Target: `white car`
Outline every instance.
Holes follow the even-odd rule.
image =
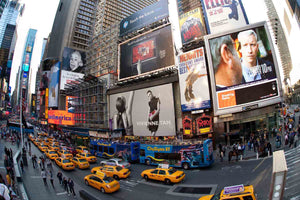
[[[131,165],[130,163],[121,159],[117,158],[113,158],[105,161],[101,161],[100,164],[102,166],[106,165],[117,166],[122,166],[120,167],[130,169]]]

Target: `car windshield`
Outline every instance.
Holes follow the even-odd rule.
[[[110,177],[107,177],[107,176],[103,178],[103,180],[105,183],[109,183],[113,181],[114,181],[114,179]]]
[[[64,161],[63,159],[63,163],[69,163],[71,161],[69,159],[65,159]]]
[[[79,162],[86,162],[86,160],[84,159],[79,159]]]
[[[116,169],[117,171],[121,171],[123,168],[119,166],[117,166]]]
[[[85,155],[87,156],[85,157],[91,157],[93,155],[89,153]]]
[[[171,168],[168,170],[170,175],[171,174],[172,174],[176,172],[177,170],[175,168]]]
[[[64,154],[70,154],[70,152],[69,151],[65,151]]]
[[[81,149],[84,151],[88,151],[88,149],[86,148]]]
[[[51,151],[51,152],[48,153],[50,154],[56,154],[56,152],[55,151]]]
[[[119,163],[121,165],[127,165],[128,163],[124,161]]]
[[[220,193],[216,194],[210,199],[213,200],[219,200],[220,198]]]

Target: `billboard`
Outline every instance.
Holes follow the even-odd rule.
[[[152,71],[159,70],[166,67],[175,65],[174,55],[173,42],[172,37],[171,26],[169,25],[155,31],[146,33],[145,34],[131,40],[129,40],[119,45],[119,80],[129,78],[135,76],[139,74],[143,74],[148,73]]]
[[[144,8],[144,9],[140,10],[126,18],[123,19],[120,24],[120,36],[123,36],[134,31],[144,27],[169,16],[168,5],[168,0],[161,0],[151,5]]]
[[[196,8],[196,9],[190,11],[179,16],[179,22],[181,35],[182,43],[184,44],[192,41],[205,35],[206,35],[206,33],[204,25],[204,20],[200,11],[200,8]]]
[[[204,49],[203,47],[184,53],[179,56],[179,78],[181,101],[181,107],[183,112],[186,111],[196,110],[210,108],[211,104],[209,91],[207,71],[206,67]]]
[[[208,57],[209,69],[211,80],[211,86],[214,105],[214,110],[216,115],[245,111],[273,104],[280,102],[281,96],[281,85],[275,53],[267,27],[265,23],[258,23],[242,28],[221,34],[206,36],[205,41]]]
[[[84,75],[84,69],[86,61],[86,56],[85,52],[84,52],[66,47],[65,47],[63,52],[62,61],[62,68],[60,84],[60,90],[64,90],[65,88],[65,84],[73,82],[77,83],[76,82],[75,80],[83,77]]]
[[[175,135],[175,120],[172,84],[162,85],[123,93],[115,94],[110,96],[110,119],[112,119],[112,124],[113,130],[117,130],[122,129],[126,131],[126,135],[143,136],[171,136]]]
[[[72,96],[66,96],[66,111],[70,113],[75,113],[76,97]]]
[[[59,78],[60,66],[60,62],[56,62],[51,68],[50,75],[49,92],[49,107],[58,107],[58,95],[59,89],[58,91]]]
[[[214,34],[242,27],[249,23],[246,14],[241,0],[227,0],[223,1],[215,0],[201,0],[203,7],[204,14],[205,16],[206,26],[208,34]]]
[[[44,90],[49,87],[49,85],[50,75],[51,71],[43,71],[42,74],[42,76],[40,84],[40,88]]]
[[[63,110],[49,110],[48,113],[48,123],[50,124],[67,125],[75,125],[74,116],[74,114],[72,113],[68,113],[67,111]]]

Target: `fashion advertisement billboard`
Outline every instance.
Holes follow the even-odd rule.
[[[207,51],[211,84],[212,94],[214,102],[214,110],[216,115],[238,112],[254,109],[280,102],[282,93],[281,90],[281,83],[279,75],[278,67],[273,46],[269,32],[265,23],[257,23],[226,33],[215,35],[205,36],[205,42]]]
[[[135,76],[139,74],[143,74],[162,69],[169,66],[173,66],[175,64],[173,42],[172,38],[171,25],[164,26],[166,27],[158,29],[122,43],[119,46],[119,80],[126,79]]]
[[[65,47],[63,52],[62,61],[62,67],[60,83],[60,90],[64,90],[65,88],[65,84],[73,82],[77,83],[76,82],[75,80],[83,77],[84,75],[84,69],[86,61],[86,56],[85,52],[83,52],[73,49],[66,47]]]
[[[196,9],[190,11],[179,16],[179,22],[181,35],[182,43],[184,44],[192,41],[198,39],[206,34],[204,23],[205,23],[201,13],[200,8],[196,8]]]
[[[49,92],[49,107],[58,107],[58,95],[59,89],[58,91],[59,78],[60,66],[60,62],[56,62],[51,68],[50,75]]]
[[[211,103],[210,98],[207,72],[205,60],[204,48],[203,47],[184,53],[178,56],[179,62],[179,72],[178,70],[180,89],[181,103],[181,107],[183,112],[187,111],[205,109],[211,107]]]
[[[207,32],[209,34],[214,34],[227,31],[245,26],[245,25],[249,24],[243,5],[241,0],[226,0],[222,1],[216,0],[201,0],[203,6],[203,10],[205,17]]]
[[[155,22],[165,18],[169,16],[168,5],[168,0],[161,0],[148,6],[143,9],[136,12],[128,17],[123,19],[120,23],[120,36],[123,36],[141,28],[142,28]]]
[[[124,130],[126,135],[143,136],[171,136],[175,135],[175,119],[172,84],[163,85],[147,88],[141,89],[123,93],[116,94],[110,95],[110,119],[112,119],[112,130]]]

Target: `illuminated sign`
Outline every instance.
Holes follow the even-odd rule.
[[[212,131],[212,117],[204,114],[200,117],[199,117],[196,119],[197,129],[201,135],[202,134],[213,132]]]
[[[148,146],[147,149],[148,151],[152,151],[159,152],[164,151],[169,152],[171,149],[171,147],[154,147]]]
[[[49,110],[48,113],[48,123],[54,124],[65,125],[75,125],[74,116],[74,114],[72,113],[68,113],[67,111],[63,110]]]
[[[183,133],[187,135],[191,134],[192,130],[192,119],[187,116],[185,116],[182,121],[183,125]]]

